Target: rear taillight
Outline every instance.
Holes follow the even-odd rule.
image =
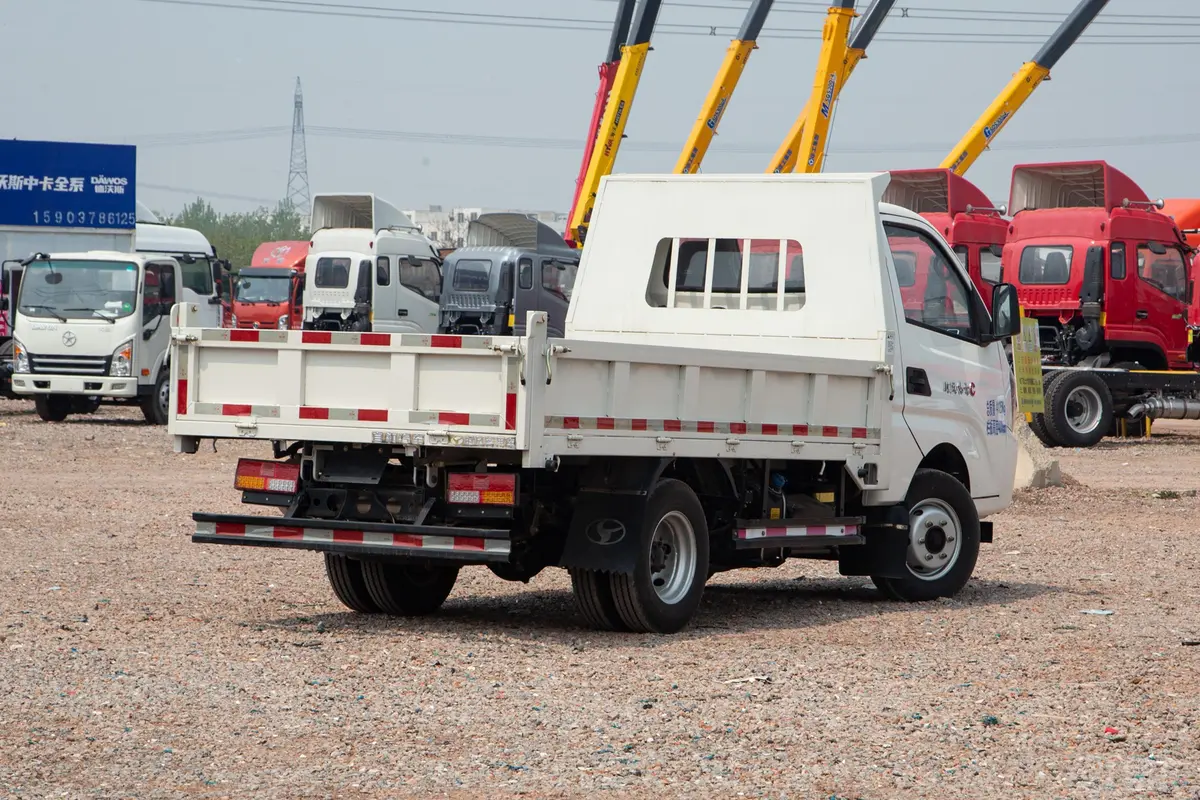
[[[517,487],[517,475],[510,474],[454,473],[450,475],[447,486],[447,500],[450,504],[461,505],[494,505],[511,506],[516,505]]]
[[[300,465],[250,459],[239,459],[235,474],[235,488],[240,490],[284,494],[295,494],[298,490],[300,474]]]

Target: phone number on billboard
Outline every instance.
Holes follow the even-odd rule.
[[[136,223],[136,213],[132,212],[60,211],[34,211],[34,220],[37,225],[123,226],[128,227],[134,227]]]

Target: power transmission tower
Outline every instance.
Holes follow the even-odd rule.
[[[296,211],[300,213],[306,222],[311,210],[311,199],[308,174],[304,120],[303,99],[300,78],[297,77],[294,99],[294,113],[292,131],[290,163],[286,198]]]

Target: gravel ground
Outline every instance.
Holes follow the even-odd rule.
[[[692,629],[672,637],[597,634],[580,627],[564,574],[549,570],[526,585],[504,583],[482,568],[466,569],[442,614],[417,621],[355,616],[335,603],[316,554],[190,544],[190,511],[241,509],[231,483],[236,457],[267,451],[253,443],[226,443],[193,456],[175,456],[163,431],[142,425],[137,410],[113,409],[55,426],[39,422],[26,404],[0,400],[0,553],[0,794],[18,797],[371,797],[417,795],[570,795],[606,790],[621,795],[909,798],[1200,797],[1200,647],[1183,644],[1200,639],[1200,545],[1194,534],[1200,484],[1200,427],[1166,426],[1150,442],[1115,442],[1058,455],[1080,485],[1028,494],[995,520],[997,543],[984,547],[975,581],[954,601],[908,606],[883,602],[876,592],[816,561],[717,576]]]

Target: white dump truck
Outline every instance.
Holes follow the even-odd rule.
[[[999,284],[990,312],[944,240],[919,215],[880,202],[888,175],[614,176],[602,183],[569,310],[565,338],[548,338],[545,313],[530,311],[524,337],[204,329],[187,303],[174,308],[170,431],[178,452],[193,453],[207,437],[270,440],[275,459],[241,459],[232,480],[246,502],[276,509],[264,515],[194,514],[196,543],[304,549],[323,553],[329,582],[340,601],[355,611],[406,615],[432,612],[444,602],[464,565],[485,565],[502,578],[525,582],[547,566],[568,569],[581,614],[595,628],[674,633],[689,623],[710,575],[734,568],[781,565],[788,557],[836,560],[842,574],[869,576],[891,598],[915,602],[956,594],[972,574],[981,543],[993,539],[987,517],[1010,504],[1018,447],[1012,431],[1016,384],[1003,347],[1020,325],[1013,287]],[[914,253],[926,290],[922,306],[905,308],[892,252]]]

